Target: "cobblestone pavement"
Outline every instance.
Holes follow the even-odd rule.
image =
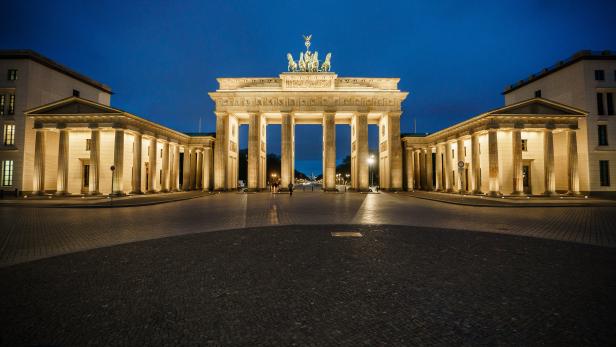
[[[613,345],[616,335],[613,324],[616,319],[616,249],[582,244],[516,236],[419,227],[368,225],[313,225],[266,227],[193,234],[114,246],[26,263],[0,269],[0,345],[14,346],[27,345],[98,346],[259,345],[357,346],[362,345],[514,345],[518,346],[549,345],[560,346]],[[278,218],[269,213],[255,218],[284,219],[286,200],[258,200],[263,204],[280,204]],[[357,231],[364,233],[362,238],[332,238],[330,232]],[[221,198],[230,204],[233,199]]]
[[[182,201],[149,206],[106,209],[36,208],[0,207],[0,266],[8,265],[67,253],[149,239],[209,231],[260,226],[310,224],[383,224],[417,226],[481,231],[494,233],[519,235],[612,247],[616,246],[616,207],[499,208],[464,206],[413,198],[407,194],[307,193],[298,192],[291,197],[287,194],[272,195],[267,193],[247,194],[229,193],[213,195]]]

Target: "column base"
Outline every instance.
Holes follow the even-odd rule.
[[[515,191],[510,194],[512,196],[525,196],[526,194],[522,191]]]
[[[154,190],[149,190],[145,193],[148,194],[155,194],[159,192],[155,190]]]
[[[246,188],[246,191],[249,192],[260,192],[266,190],[263,188]],[[278,189],[279,192],[284,190],[282,190],[282,189]]]
[[[499,191],[491,191],[486,194],[486,195],[490,197],[498,197],[502,196],[502,193]]]
[[[140,190],[135,190],[137,191],[132,191],[128,193],[131,195],[138,195],[145,194]]]
[[[484,193],[480,190],[474,190],[473,189],[472,194],[477,195],[484,195]]]
[[[571,196],[580,196],[582,195],[580,191],[568,191],[566,194],[566,195]]]
[[[171,191],[167,189],[163,189],[163,190],[158,191],[161,193],[168,193]]]
[[[552,191],[546,191],[541,195],[550,197],[557,196],[561,195],[557,193]]]
[[[126,193],[122,191],[116,191],[112,193],[109,195],[116,197],[122,196],[126,196]]]
[[[91,191],[93,192],[88,192],[84,195],[91,196],[98,196],[102,194],[98,191]]]
[[[337,192],[340,191],[336,188],[323,188],[321,189],[325,192]]]
[[[72,195],[71,194],[65,191],[58,191],[54,193],[54,196],[60,197],[64,197]]]

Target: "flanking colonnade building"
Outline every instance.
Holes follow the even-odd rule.
[[[17,189],[25,194],[79,195],[149,193],[185,190],[233,190],[238,188],[239,150],[239,126],[248,125],[248,190],[266,189],[267,125],[281,124],[281,187],[294,182],[295,128],[307,124],[319,124],[324,128],[321,143],[323,150],[323,189],[336,189],[336,124],[348,124],[351,134],[351,187],[362,192],[369,188],[368,165],[368,125],[378,125],[379,187],[385,190],[421,189],[460,193],[499,195],[546,194],[615,191],[609,184],[610,167],[615,161],[609,148],[601,148],[601,178],[590,169],[589,148],[593,148],[587,111],[536,95],[510,102],[507,106],[487,112],[432,134],[400,134],[402,103],[409,93],[398,90],[398,78],[346,78],[329,71],[330,54],[321,66],[306,42],[307,50],[296,63],[289,54],[289,71],[272,78],[219,78],[219,89],[209,94],[215,104],[216,134],[195,134],[179,132],[110,106],[111,89],[30,51],[0,54],[0,67],[15,71],[25,79],[0,86],[0,91],[13,94],[13,100],[28,100],[16,105],[10,117],[0,116],[3,133],[3,144],[0,149],[2,191]],[[601,92],[606,94],[611,91],[603,85]],[[595,189],[600,179],[602,189]]]

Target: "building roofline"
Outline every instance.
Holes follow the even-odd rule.
[[[551,66],[544,69],[537,73],[532,74],[527,78],[506,86],[504,90],[501,94],[504,95],[549,75],[564,68],[583,60],[616,60],[616,55],[613,51],[607,50],[602,51],[580,50],[568,58],[562,60]]]
[[[44,56],[35,51],[28,49],[18,49],[14,50],[0,50],[0,59],[29,59],[57,71],[65,74],[100,90],[113,95],[111,88],[107,85],[99,82],[75,71]]]

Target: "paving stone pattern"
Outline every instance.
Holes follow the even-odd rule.
[[[516,236],[420,227],[369,225],[313,225],[251,228],[185,235],[103,248],[0,268],[0,345],[13,346],[34,345],[84,346],[275,345],[329,346],[422,345],[475,346],[479,345],[556,346],[612,345],[616,339],[615,321],[616,249],[582,244]],[[361,231],[362,238],[333,238],[331,231]],[[274,218],[266,214],[257,218]]]
[[[67,253],[149,239],[219,230],[261,226],[308,224],[384,224],[418,226],[480,231],[494,233],[519,235],[612,247],[616,246],[616,207],[507,208],[464,206],[420,199],[404,194],[331,194],[298,192],[291,197],[285,194],[244,194],[228,193],[157,205],[136,207],[91,209],[0,207],[0,266],[4,266]]]

